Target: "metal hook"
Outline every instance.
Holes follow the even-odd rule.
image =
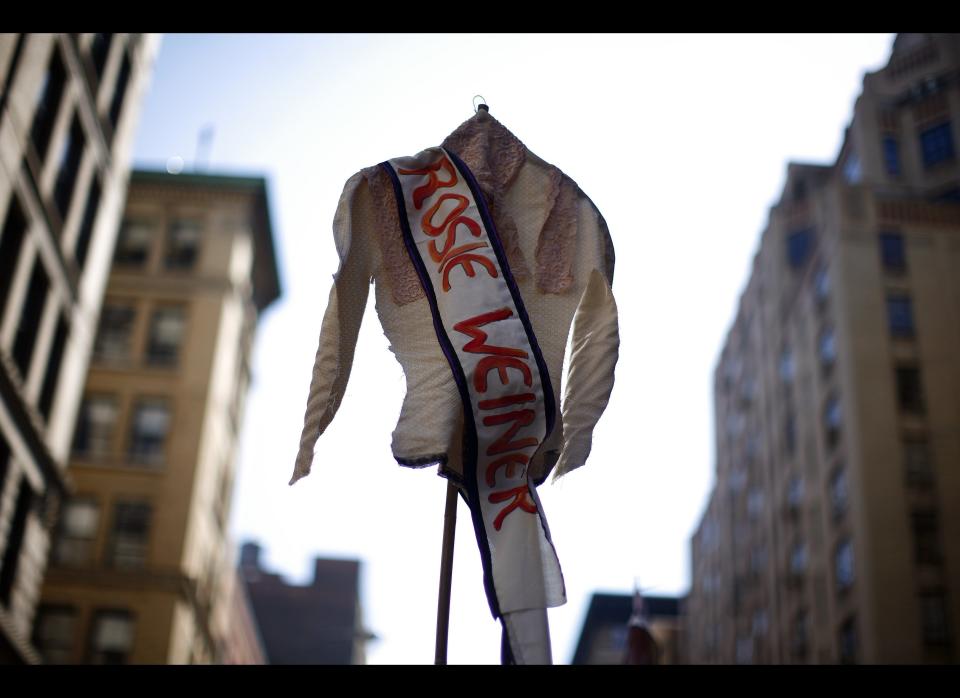
[[[481,109],[489,113],[489,108],[484,97],[480,94],[474,96],[473,100],[473,104],[475,113],[479,113],[477,112]],[[481,102],[479,105],[475,102],[478,97],[480,98]]]

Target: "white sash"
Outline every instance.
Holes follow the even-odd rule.
[[[430,148],[413,157],[394,159],[382,164],[394,183],[406,246],[431,306],[436,332],[457,383],[464,406],[464,478],[484,568],[485,585],[494,616],[561,605],[566,601],[562,575],[533,479],[528,477],[527,465],[551,429],[555,410],[549,376],[501,245],[475,179],[456,155],[440,148]]]

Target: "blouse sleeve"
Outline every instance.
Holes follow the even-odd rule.
[[[310,473],[316,441],[335,416],[344,394],[352,365],[357,338],[369,291],[373,264],[368,246],[359,231],[352,230],[356,217],[354,207],[359,204],[358,192],[364,179],[361,171],[348,180],[340,199],[333,223],[334,238],[340,261],[323,320],[315,359],[301,438],[290,485]]]
[[[593,269],[574,316],[570,360],[562,407],[563,445],[553,476],[555,480],[584,464],[591,450],[593,430],[606,407],[614,384],[614,372],[619,352],[619,336],[617,306],[611,289],[613,273],[612,245],[605,224],[600,225],[601,247],[598,268]]]

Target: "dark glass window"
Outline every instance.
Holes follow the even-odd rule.
[[[842,424],[842,411],[838,399],[832,396],[826,403],[824,411],[824,421],[828,446],[833,447],[838,443]]]
[[[60,156],[58,173],[54,190],[54,198],[61,220],[66,220],[70,204],[72,199],[84,147],[84,132],[78,116],[75,114]]]
[[[77,625],[77,611],[74,607],[64,606],[42,606],[38,611],[33,640],[45,663],[55,665],[71,663]]]
[[[911,300],[909,296],[899,295],[892,295],[887,297],[887,305],[888,321],[890,332],[893,337],[909,338],[914,336],[914,325]]]
[[[812,249],[813,235],[813,229],[805,229],[790,233],[787,238],[787,254],[788,262],[791,268],[796,269],[801,268],[806,261]]]
[[[46,159],[46,154],[50,143],[52,131],[63,96],[66,79],[66,71],[58,48],[55,44],[51,57],[47,72],[38,92],[37,105],[31,130],[31,138],[34,148],[41,163]]]
[[[950,640],[949,622],[945,595],[941,592],[925,593],[920,597],[923,633],[925,645],[939,645],[948,644]]]
[[[11,192],[9,203],[0,237],[0,324],[2,321],[10,288],[19,258],[22,244],[26,229],[26,221],[15,192]]]
[[[792,353],[789,348],[784,348],[781,353],[779,369],[781,379],[786,383],[791,383],[794,377],[795,367]]]
[[[38,406],[40,412],[47,420],[54,396],[67,339],[69,327],[62,313],[59,313],[54,338],[51,347],[42,385]]]
[[[103,306],[94,349],[94,356],[97,361],[122,361],[130,358],[131,340],[134,326],[136,311],[132,305],[109,303]]]
[[[150,401],[140,403],[136,408],[133,421],[129,453],[130,459],[138,463],[151,464],[157,464],[162,462],[164,457],[164,449],[170,421],[169,411],[166,404],[162,402]]]
[[[795,576],[800,576],[806,571],[807,563],[807,550],[804,542],[798,542],[793,547],[791,551],[789,563],[790,573]]]
[[[96,500],[87,498],[76,498],[67,502],[61,515],[58,532],[53,549],[53,560],[55,564],[67,566],[82,566],[91,564],[94,560],[96,540],[100,521],[100,507]]]
[[[111,102],[109,114],[109,118],[111,126],[115,130],[120,117],[122,107],[124,103],[131,71],[131,63],[128,56],[125,51],[123,58],[114,93]]]
[[[9,608],[13,587],[16,579],[26,527],[28,515],[34,503],[35,495],[25,478],[20,478],[19,488],[11,524],[8,530],[6,544],[0,569],[0,604]]]
[[[149,222],[129,219],[123,222],[118,238],[115,253],[115,263],[119,265],[132,266],[142,266],[148,261],[153,234],[153,227]]]
[[[808,639],[809,631],[808,624],[809,622],[807,613],[803,610],[797,613],[794,620],[791,641],[791,650],[794,657],[801,658],[806,655],[808,644]]]
[[[115,506],[109,557],[109,563],[114,567],[129,569],[139,569],[144,567],[147,557],[151,520],[151,506],[146,502],[117,502]]]
[[[848,489],[845,469],[839,467],[834,473],[830,481],[830,501],[834,517],[839,517],[846,511],[848,496]]]
[[[934,478],[932,461],[928,442],[921,438],[909,438],[904,440],[904,455],[907,483],[916,486],[928,486],[932,484]]]
[[[113,37],[113,33],[96,33],[91,43],[90,53],[96,77],[98,81],[102,78],[103,71],[108,57],[111,43]]]
[[[183,338],[185,322],[183,309],[179,307],[164,307],[154,311],[151,321],[149,341],[147,351],[147,362],[152,365],[163,366],[171,366],[176,364]]]
[[[784,430],[784,440],[786,452],[789,456],[795,454],[796,444],[796,428],[795,419],[792,414],[788,414],[785,419]]]
[[[912,514],[912,523],[914,542],[915,562],[922,565],[939,565],[942,558],[941,553],[938,516],[935,511],[917,511]]]
[[[787,495],[787,503],[790,510],[797,510],[801,507],[804,495],[804,481],[801,475],[793,475],[788,482]]]
[[[832,366],[836,359],[837,352],[836,347],[835,333],[832,327],[828,327],[822,332],[819,342],[819,352],[821,361],[824,368],[828,368]]]
[[[174,220],[168,228],[165,264],[168,269],[180,269],[185,270],[193,267],[197,257],[201,228],[199,222],[188,220]]]
[[[854,556],[852,542],[848,539],[844,539],[837,547],[835,554],[835,568],[837,588],[838,592],[844,592],[852,586],[854,581]]]
[[[13,355],[22,377],[26,380],[41,319],[49,289],[49,281],[41,258],[37,256],[35,261],[15,338]]]
[[[89,649],[88,659],[89,663],[98,665],[109,664],[127,664],[133,649],[134,633],[134,623],[132,615],[126,611],[97,611],[93,621]]]
[[[97,459],[106,457],[110,454],[113,436],[117,420],[117,405],[114,397],[101,395],[99,396],[88,396],[84,401],[79,412],[77,425],[74,436],[73,450],[76,455],[87,458]]]
[[[93,229],[100,200],[101,190],[99,178],[94,175],[90,185],[82,219],[74,251],[74,256],[79,268],[83,270],[93,233]]]
[[[905,249],[903,236],[898,233],[880,233],[879,240],[882,265],[885,271],[903,272],[906,268]]]
[[[829,275],[825,266],[820,266],[817,270],[814,279],[814,293],[816,301],[821,304],[825,302],[828,298],[830,289],[830,280]]]
[[[900,176],[900,168],[899,153],[897,139],[892,136],[884,136],[882,143],[884,163],[887,174],[894,176]]]
[[[11,451],[4,435],[0,431],[0,498],[5,490],[7,475],[9,471],[9,465],[11,458]]]
[[[900,409],[905,412],[917,414],[923,414],[925,410],[923,393],[919,369],[917,367],[900,365],[895,368],[898,404]]]
[[[844,664],[852,664],[856,663],[857,646],[856,628],[854,618],[850,618],[840,627],[838,647],[839,645],[840,662]]]
[[[954,160],[954,148],[951,124],[947,122],[919,133],[924,166],[929,169],[943,162]]]

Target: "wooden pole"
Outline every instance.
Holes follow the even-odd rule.
[[[435,665],[447,665],[447,646],[453,558],[458,494],[458,489],[452,481],[448,481],[443,534],[438,606]]]

